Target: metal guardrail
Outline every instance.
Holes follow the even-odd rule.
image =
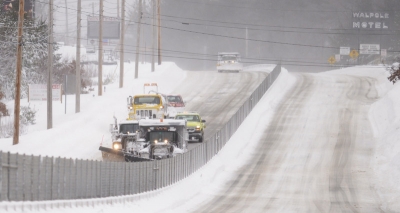
[[[24,155],[0,152],[0,201],[39,201],[96,198],[136,194],[159,189],[177,182],[183,179],[199,169],[212,159],[225,145],[257,103],[282,71],[279,64],[264,80],[232,117],[216,134],[194,149],[170,159],[134,163],[116,162],[104,162],[98,161]]]

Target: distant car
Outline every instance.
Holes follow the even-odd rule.
[[[181,112],[183,113],[178,113],[175,117],[175,119],[183,120],[182,119],[187,121],[187,128],[189,135],[189,140],[192,141],[198,140],[199,142],[203,142],[204,138],[204,130],[206,127],[205,123],[206,121],[202,119],[199,113],[195,112]]]
[[[185,104],[181,96],[182,95],[165,95],[165,98],[167,102],[168,108],[167,106],[168,116],[171,118],[173,118],[177,115],[175,114],[181,113],[185,111]]]
[[[237,52],[219,52],[218,55],[217,71],[220,72],[239,72],[243,70],[243,66],[241,62],[240,64],[240,54]]]

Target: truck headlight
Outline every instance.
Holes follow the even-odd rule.
[[[117,142],[116,142],[114,143],[113,144],[113,148],[114,150],[118,150],[122,149],[122,147],[121,143]]]

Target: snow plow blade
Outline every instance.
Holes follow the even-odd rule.
[[[151,159],[138,157],[136,156],[132,156],[126,155],[125,157],[125,161],[128,162],[139,162],[150,161],[154,161]]]
[[[132,156],[128,154],[126,156],[122,151],[100,146],[99,149],[101,151],[109,154],[112,155],[111,157],[106,158],[109,160],[114,158],[117,157],[117,159],[124,160],[124,158],[126,162],[139,162],[148,161],[152,161],[152,159],[138,157],[136,156]]]
[[[109,148],[100,146],[99,149],[100,150],[104,152],[108,152],[107,153],[116,155],[121,156],[123,157],[124,155],[122,151],[116,150]]]

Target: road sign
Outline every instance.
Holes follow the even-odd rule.
[[[378,44],[360,44],[360,54],[374,54],[379,55],[380,53],[380,45]]]
[[[356,59],[359,55],[358,51],[357,50],[354,50],[350,51],[350,52],[349,56],[354,59],[355,57]]]
[[[103,19],[103,39],[119,39],[120,37],[120,22],[118,18],[114,17],[108,17],[104,16]],[[98,16],[88,16],[87,19],[87,38],[92,39],[99,39],[99,20],[100,20]]]
[[[328,61],[330,64],[334,64],[336,61],[334,56],[331,56],[328,60]]]
[[[47,99],[47,85],[43,84],[29,84],[28,87],[28,102],[33,101],[46,101]],[[62,85],[60,84],[53,84],[52,87],[52,100],[55,101],[59,101],[61,100],[62,90]]]
[[[350,53],[350,47],[340,47],[340,55],[349,55]]]

